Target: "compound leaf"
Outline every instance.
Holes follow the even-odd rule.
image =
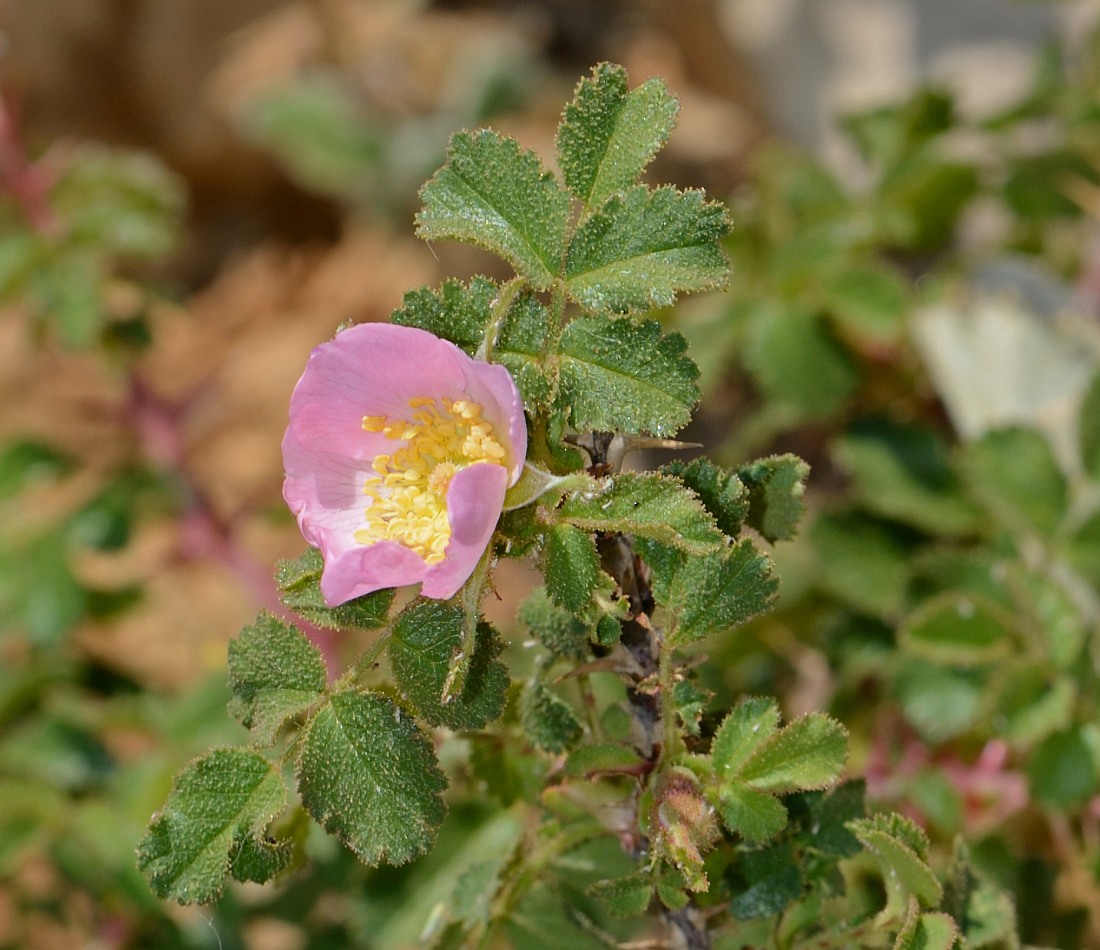
[[[757,460],[739,469],[736,475],[749,491],[749,510],[746,521],[769,541],[790,540],[796,535],[798,525],[805,511],[804,495],[805,481],[809,474],[809,466],[794,454],[783,454]]]

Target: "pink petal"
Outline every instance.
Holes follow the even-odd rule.
[[[368,322],[343,330],[332,340],[315,348],[290,400],[290,419],[303,445],[347,453],[365,459],[393,447],[383,435],[363,432],[362,420],[365,415],[381,415],[399,419],[411,419],[409,401],[413,397],[454,398],[464,391],[466,376],[462,364],[469,359],[454,345],[420,329]]]
[[[369,469],[369,463],[338,453],[305,448],[292,427],[287,429],[282,445],[286,476],[283,488],[284,498],[297,519],[304,538],[311,544],[321,549],[326,558],[361,545],[353,539],[354,532],[362,527],[368,502],[362,488]]]
[[[320,587],[326,605],[333,607],[352,599],[382,589],[404,586],[420,582],[429,569],[421,557],[412,550],[397,542],[387,540],[368,545],[359,544],[353,549],[330,555],[326,553]]]
[[[472,574],[494,531],[502,509],[504,496],[508,483],[508,472],[502,466],[482,463],[473,465],[456,473],[449,484],[447,496],[448,515],[451,527],[451,536],[444,560],[428,569],[421,591],[422,596],[444,600],[454,595]]]
[[[526,454],[527,444],[526,424],[520,395],[511,376],[503,366],[470,360],[465,366],[465,391],[472,400],[483,407],[485,418],[493,424],[496,436],[508,453],[509,473],[509,486],[518,480]]]

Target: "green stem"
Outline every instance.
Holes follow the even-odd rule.
[[[496,344],[503,323],[517,294],[524,284],[526,279],[517,277],[502,285],[492,305],[489,321],[486,325],[482,341],[475,356],[479,360],[489,362]]]
[[[452,656],[450,670],[443,684],[441,701],[445,704],[462,694],[477,640],[477,627],[480,617],[480,603],[492,561],[492,543],[486,549],[461,593],[461,601],[464,614],[464,629],[462,642]]]

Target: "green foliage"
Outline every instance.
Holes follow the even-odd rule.
[[[418,234],[427,241],[449,239],[469,242],[498,254],[510,263],[536,289],[546,289],[558,273],[563,252],[569,208],[569,196],[552,175],[544,170],[534,152],[521,152],[516,142],[487,129],[474,133],[458,133],[451,139],[447,163],[421,190],[423,206],[416,219]]]
[[[375,630],[386,623],[394,595],[393,590],[381,590],[331,608],[326,606],[319,586],[323,563],[320,551],[310,547],[297,559],[280,561],[277,566],[276,581],[283,603],[308,621],[320,627],[342,629]]]
[[[713,520],[694,494],[687,490],[675,479],[654,474],[623,473],[603,482],[592,482],[591,489],[573,494],[564,501],[558,514],[562,521],[587,530],[629,532],[639,537],[649,538],[691,554],[707,554],[719,550],[724,542]]]
[[[697,383],[698,369],[685,354],[686,343],[678,333],[662,333],[658,322],[584,317],[572,321],[565,329],[560,342],[557,361],[560,385],[557,401],[574,427],[669,435],[686,425],[699,394]]]
[[[769,558],[761,554],[747,538],[735,544],[720,554],[705,558],[688,557],[672,575],[667,596],[661,601],[669,612],[669,642],[676,646],[682,646],[716,631],[726,630],[740,625],[767,609],[774,600],[778,589],[778,581]]]
[[[547,590],[550,596],[558,605],[574,613],[580,612],[587,604],[599,580],[600,568],[599,556],[595,544],[588,534],[567,524],[557,525],[549,534],[546,546],[546,562],[545,571]]]
[[[706,202],[700,192],[679,192],[669,186],[652,191],[640,185],[612,198],[578,228],[570,243],[565,266],[566,289],[572,299],[589,311],[628,312],[672,305],[678,293],[717,289],[725,285],[729,263],[716,244],[731,230],[723,207]]]
[[[525,732],[534,745],[545,752],[558,753],[566,751],[578,741],[582,734],[582,727],[570,705],[548,688],[537,678],[527,684],[521,696],[520,705],[521,721]]]
[[[254,623],[245,627],[230,644],[228,658],[229,685],[233,695],[229,705],[230,713],[251,731],[254,743],[263,746],[273,745],[280,727],[289,719],[307,709],[321,698],[327,683],[327,670],[319,651],[294,627],[262,612]]]
[[[431,847],[446,810],[441,796],[446,784],[430,742],[407,713],[389,698],[375,693],[345,690],[332,693],[329,703],[312,716],[303,731],[297,765],[298,786],[302,804],[318,823],[346,844],[365,864],[404,864]]]
[[[748,512],[745,521],[770,541],[791,540],[805,511],[803,495],[809,469],[805,462],[793,455],[787,454],[758,460],[739,469],[736,475],[748,491]]]
[[[264,829],[285,806],[286,794],[281,776],[262,755],[242,749],[219,749],[199,758],[180,772],[162,812],[156,816],[139,848],[139,863],[158,895],[187,903],[210,901],[222,891],[225,875],[241,861],[241,874],[251,879],[258,870],[277,872],[289,856],[285,851],[263,841]]]
[[[420,717],[433,725],[444,725],[452,729],[479,729],[498,717],[503,709],[509,679],[507,669],[496,658],[501,648],[498,636],[488,623],[477,624],[473,655],[468,658],[463,689],[455,695],[446,695],[447,684],[453,668],[462,661],[461,652],[464,648],[466,618],[460,608],[433,601],[418,600],[405,609],[395,621],[389,647],[389,652],[395,683]]]
[[[840,724],[821,714],[812,714],[779,728],[779,710],[772,699],[750,698],[739,703],[723,721],[715,735],[711,750],[715,779],[713,790],[720,816],[728,829],[752,841],[764,841],[778,834],[787,825],[788,811],[774,796],[800,790],[821,789],[833,783],[843,767],[847,754],[847,734]]]
[[[557,136],[558,163],[567,186],[587,209],[598,207],[609,198],[633,184],[671,134],[679,105],[659,77],[650,80],[629,91],[626,71],[621,67],[603,62],[593,69],[591,77],[582,79],[576,89],[573,102],[566,106]]]

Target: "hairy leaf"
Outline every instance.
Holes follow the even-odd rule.
[[[515,140],[501,136],[491,130],[457,133],[450,142],[447,162],[421,190],[423,207],[416,217],[418,235],[428,241],[452,239],[477,245],[500,255],[537,289],[546,289],[561,270],[565,231],[569,213],[569,196],[553,176],[544,170],[533,151],[521,152]]]
[[[587,893],[604,903],[614,916],[624,918],[639,916],[646,911],[654,893],[654,886],[650,875],[640,871],[625,877],[598,881],[588,887]]]
[[[322,553],[316,548],[309,548],[297,559],[279,561],[276,571],[276,580],[283,603],[311,623],[321,627],[340,629],[374,630],[385,625],[394,595],[393,589],[380,590],[332,608],[325,605],[319,586],[323,565]]]
[[[731,230],[723,206],[706,202],[700,191],[680,192],[668,186],[652,191],[639,185],[611,199],[577,229],[571,240],[566,261],[566,287],[571,298],[589,311],[610,310],[623,313],[672,306],[678,293],[720,289],[727,285],[730,264],[718,242]]]
[[[675,479],[653,474],[622,473],[601,482],[593,481],[591,491],[574,493],[566,499],[559,510],[561,520],[587,530],[625,532],[649,538],[694,554],[705,554],[718,550],[723,544],[723,536],[696,496]]]
[[[926,862],[928,847],[927,838],[913,822],[896,815],[878,815],[871,818],[854,820],[849,826],[858,839],[876,858],[880,864],[888,897],[887,911],[900,915],[907,906],[910,894],[917,897],[924,906],[937,906],[942,896],[942,888]]]
[[[318,700],[327,686],[327,671],[320,652],[294,627],[263,611],[254,623],[243,628],[239,636],[230,642],[228,650],[228,667],[229,685],[233,695],[229,705],[230,713],[252,732],[253,741],[260,745],[272,745],[282,724]]]
[[[744,764],[759,747],[778,731],[780,715],[778,707],[774,699],[762,697],[749,697],[740,701],[723,720],[716,733],[711,746],[711,756],[715,770],[719,777],[735,777]]]
[[[549,596],[545,588],[539,587],[520,606],[518,617],[548,650],[555,655],[579,661],[587,654],[589,644],[588,627],[571,612],[557,605]]]
[[[736,475],[749,491],[749,511],[746,521],[769,541],[789,540],[794,537],[805,510],[803,498],[806,480],[809,474],[809,466],[797,456],[785,454],[757,460],[739,469]]]
[[[620,66],[603,63],[593,68],[591,78],[583,78],[577,86],[573,102],[567,106],[557,133],[558,159],[566,184],[587,208],[598,206],[611,196],[633,184],[668,138],[674,125],[679,105],[661,78],[653,78],[629,92],[626,71]]]
[[[568,412],[568,420],[575,428],[661,435],[672,435],[690,420],[692,410],[699,397],[698,370],[686,353],[686,341],[677,333],[663,333],[657,321],[636,322],[626,318],[582,317],[571,322],[565,329],[559,345],[559,405]]]
[[[298,760],[298,787],[303,806],[325,829],[342,840],[366,865],[403,864],[431,848],[446,809],[441,795],[447,783],[438,766],[431,742],[422,734],[411,717],[386,696],[349,690],[335,693],[328,704],[311,719],[305,731]]]
[[[280,775],[261,754],[243,749],[226,748],[213,751],[190,763],[177,775],[165,806],[154,818],[138,849],[138,864],[159,896],[185,903],[205,903],[215,898],[223,890],[225,876],[230,870],[232,849],[244,836],[259,839],[267,825],[285,806],[286,790]]]
[[[521,722],[525,733],[536,747],[551,753],[560,753],[572,747],[581,737],[583,730],[571,706],[550,690],[541,681],[532,680],[522,692],[520,704]]]
[[[836,781],[847,759],[847,732],[840,723],[821,713],[811,713],[790,723],[779,732],[767,738],[751,755],[738,771],[738,779],[753,788],[773,794],[782,794],[798,790],[821,789]]]
[[[778,590],[778,582],[770,558],[758,551],[749,539],[744,539],[717,555],[688,558],[671,582],[667,606],[673,617],[667,636],[670,645],[681,646],[702,638],[710,633],[731,628],[743,623],[767,609],[773,602]]]
[[[724,789],[719,800],[718,811],[724,825],[732,832],[740,835],[750,841],[765,841],[775,836],[786,827],[788,816],[786,808],[772,795],[738,784],[733,784]]]
[[[738,476],[721,468],[706,458],[700,457],[686,463],[678,461],[662,466],[661,471],[679,478],[685,485],[697,494],[720,528],[731,539],[737,537],[749,512],[750,499],[748,490]]]
[[[442,698],[447,680],[464,640],[465,614],[461,607],[434,600],[417,600],[402,612],[395,622],[389,648],[393,674],[398,687],[420,716],[433,725],[443,725],[457,730],[482,728],[502,713],[509,680],[507,669],[497,659],[501,646],[493,628],[486,622],[478,623],[475,651],[470,659],[461,693],[445,702]]]
[[[556,603],[574,613],[581,611],[588,603],[599,579],[600,560],[595,543],[588,533],[567,524],[561,524],[554,527],[548,534],[546,549],[545,575],[547,591]]]

